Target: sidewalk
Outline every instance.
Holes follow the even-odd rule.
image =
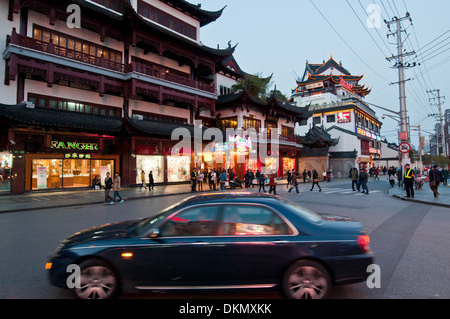
[[[0,213],[14,212],[23,211],[74,206],[78,205],[99,204],[104,204],[104,190],[70,190],[68,191],[29,192],[24,194],[9,194],[0,196]],[[153,191],[145,190],[139,191],[139,187],[123,188],[119,192],[124,199],[129,200],[175,195],[187,194],[191,194],[190,188],[190,184],[179,184],[175,185],[170,185],[156,186]],[[209,190],[207,184],[204,190]],[[109,196],[113,196],[113,191],[111,191]]]
[[[99,204],[104,204],[104,190],[71,190],[65,191],[31,192],[23,194],[14,194],[0,195],[0,213],[4,213],[44,209],[68,207],[80,205]],[[139,187],[126,188],[122,188],[120,193],[124,199],[131,200],[142,199],[156,197],[187,194],[198,194],[202,192],[190,192],[190,184],[177,184],[175,185],[168,185],[156,186],[154,191],[145,190],[139,191]],[[424,184],[423,189],[415,191],[415,198],[405,198],[405,191],[397,186],[393,188],[389,189],[389,195],[404,200],[446,207],[450,207],[450,188],[441,185],[439,188],[440,196],[435,199],[428,185]],[[332,183],[347,182],[347,178],[335,178]],[[209,186],[203,183],[203,192],[209,192]],[[287,180],[279,180],[277,185],[285,185]],[[239,187],[237,190],[242,191]]]
[[[406,191],[401,187],[395,186],[389,190],[389,194],[394,197],[404,200],[414,202],[445,207],[450,207],[450,187],[444,186],[441,184],[438,189],[440,195],[438,198],[434,198],[433,192],[431,190],[428,183],[425,183],[421,190],[414,189],[415,194],[414,198],[406,198]]]

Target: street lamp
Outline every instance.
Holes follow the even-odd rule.
[[[423,142],[422,144],[421,131],[421,127],[419,123],[417,126],[410,126],[412,131],[418,130],[419,140],[419,170],[421,175],[423,170],[422,154],[422,150],[424,147]]]

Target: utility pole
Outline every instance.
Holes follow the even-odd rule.
[[[436,98],[438,102],[439,114],[440,121],[441,139],[441,145],[443,150],[443,154],[446,158],[447,156],[447,154],[445,140],[445,134],[443,117],[441,103],[440,89],[436,89],[434,90],[427,90],[427,93],[437,93],[437,97],[430,98],[430,102],[432,100],[436,100]],[[441,154],[439,151],[439,155]],[[444,98],[446,97],[441,97]]]
[[[403,52],[402,32],[406,32],[402,27],[401,22],[404,20],[408,20],[412,21],[408,12],[407,12],[405,17],[400,18],[396,17],[389,21],[384,20],[390,32],[392,23],[396,26],[396,31],[387,34],[388,39],[391,35],[397,37],[397,56],[393,56],[385,58],[389,61],[396,59],[397,61],[394,66],[394,68],[398,68],[399,77],[399,81],[391,84],[399,84],[400,116],[400,128],[399,137],[400,143],[407,142],[409,141],[408,133],[407,112],[406,105],[405,82],[412,79],[405,80],[404,75],[404,68],[414,67],[416,63],[411,64],[403,62],[403,57],[415,54],[415,51],[409,52]],[[410,164],[410,158],[409,153],[402,153],[402,166],[406,164]]]

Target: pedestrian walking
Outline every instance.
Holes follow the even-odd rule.
[[[145,179],[145,174],[144,170],[142,170],[141,175],[141,185],[139,190],[140,192],[142,191],[142,187],[145,187],[145,190],[147,190]]]
[[[405,166],[403,180],[404,178],[404,184],[406,192],[406,197],[410,197],[414,198],[414,173],[409,164],[406,164]]]
[[[291,187],[288,191],[288,193],[289,195],[294,187],[295,187],[297,195],[298,194],[299,194],[298,186],[297,175],[297,174],[293,168],[292,171],[292,182]],[[303,173],[306,175],[306,172]]]
[[[259,176],[259,188],[258,192],[262,191],[261,190],[261,186],[263,189],[264,194],[266,192],[265,189],[265,179],[266,179],[264,174],[263,173],[262,171]]]
[[[250,184],[252,187],[253,189],[254,187],[254,185],[253,180],[255,179],[255,175],[251,169],[250,171]]]
[[[306,183],[306,179],[307,173],[305,168],[302,174],[303,179],[303,183]]]
[[[379,180],[379,169],[377,166],[374,170],[374,181],[377,180]]]
[[[367,184],[369,177],[368,173],[367,173],[365,168],[363,168],[360,170],[359,179],[361,185],[360,186],[362,190],[361,193],[369,194],[369,192]]]
[[[442,173],[443,183],[444,186],[447,186],[448,182],[449,172],[447,168],[443,168],[442,172],[440,173]]]
[[[312,186],[310,190],[311,191],[313,190],[315,185],[317,185],[319,189],[319,192],[321,192],[321,188],[319,184],[319,179],[318,174],[315,168],[314,168],[312,172],[312,176],[313,182]]]
[[[435,164],[431,170],[429,172],[429,183],[430,187],[434,194],[434,197],[436,198],[441,194],[438,192],[438,188],[443,179],[442,177],[442,173],[439,171],[438,167],[439,166]]]
[[[358,193],[360,190],[360,186],[358,182],[359,176],[357,168],[356,167],[352,169],[350,175],[351,175],[352,183],[352,190],[355,191],[355,184],[357,189]]]
[[[154,190],[154,178],[151,170],[149,173],[149,182],[148,187],[149,185],[149,190],[152,191]]]
[[[269,185],[269,194],[271,194],[273,190],[275,196],[276,194],[277,196],[276,190],[277,180],[276,182],[275,175],[273,174],[274,173],[270,174]]]
[[[227,174],[225,169],[223,169],[221,174],[220,177],[220,189],[221,191],[225,191],[226,187],[225,183],[227,182]]]
[[[116,200],[116,197],[119,197],[120,203],[123,203],[124,201],[124,200],[120,194],[119,191],[120,191],[121,183],[121,177],[120,177],[118,172],[115,172],[115,176],[113,184],[113,189],[114,193],[112,201],[108,204],[114,204]]]
[[[111,202],[113,199],[109,194],[112,187],[113,182],[111,177],[110,176],[110,172],[107,172],[106,175],[104,182],[105,196],[105,200],[104,198],[105,203]]]
[[[197,177],[197,181],[198,189],[199,191],[203,191],[202,187],[204,178],[204,174],[203,171],[200,170]]]
[[[292,178],[292,174],[290,170],[288,170],[287,173],[287,182],[286,189],[288,189],[288,188],[291,183]]]

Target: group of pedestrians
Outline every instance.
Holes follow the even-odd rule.
[[[298,176],[294,168],[289,175],[289,172],[288,174],[287,183],[286,188],[289,188],[288,193],[289,194],[291,194],[291,192],[294,188],[296,189],[296,193],[299,194],[298,184],[299,184],[298,180]],[[317,185],[318,188],[320,193],[322,190],[319,184],[319,176],[315,168],[311,171],[311,177],[313,182],[310,191],[313,191],[314,187]],[[303,178],[303,179],[305,183],[306,175],[306,168],[302,174]],[[291,185],[290,189],[289,185]]]
[[[357,168],[353,168],[350,173],[352,182],[352,189],[353,191],[357,191],[365,194],[369,194],[369,190],[367,184],[369,179],[369,175],[366,170],[365,168],[361,168],[359,172],[358,172]],[[355,188],[356,185],[356,190]]]
[[[118,172],[115,172],[115,176],[113,181],[110,175],[110,172],[107,172],[106,175],[104,182],[105,186],[104,185],[105,195],[105,203],[108,203],[112,205],[116,202],[116,198],[118,197],[120,203],[123,203],[125,199],[120,195],[119,190],[120,192],[121,182],[121,177],[120,177]],[[110,196],[110,192],[112,188],[113,192],[113,197]]]

